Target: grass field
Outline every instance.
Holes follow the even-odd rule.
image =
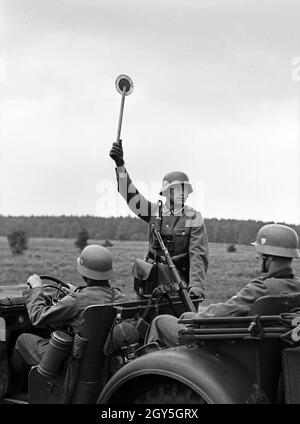
[[[13,256],[10,252],[6,238],[0,236],[0,297],[4,297],[8,292],[9,287],[13,285],[20,285],[19,292],[20,294],[28,277],[33,273],[54,275],[67,282],[71,282],[80,285],[82,280],[76,269],[76,260],[79,251],[74,247],[74,241],[69,239],[56,239],[32,238],[29,242],[29,248],[23,256]],[[259,273],[259,264],[255,258],[254,249],[250,246],[237,246],[237,252],[228,253],[224,244],[210,244],[210,257],[209,270],[207,275],[206,296],[205,303],[225,300],[242,287]],[[115,277],[111,285],[121,288],[130,299],[134,299],[133,284],[133,278],[131,272],[135,257],[143,257],[147,249],[147,242],[127,242],[113,241],[114,245],[111,249],[114,259]],[[300,261],[295,261],[295,271],[300,276]],[[90,241],[99,243],[102,241]]]

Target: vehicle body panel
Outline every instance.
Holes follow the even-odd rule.
[[[213,355],[210,351],[196,347],[191,347],[182,346],[171,348],[155,351],[142,356],[127,364],[114,375],[106,385],[99,398],[98,403],[122,402],[122,398],[126,400],[128,393],[135,389],[139,393],[143,388],[143,381],[148,377],[156,378],[160,375],[183,383],[192,389],[203,398],[206,403],[228,404],[237,403],[257,403],[262,401],[267,402],[265,395],[259,391],[255,380],[255,376],[249,372],[246,367],[229,356],[225,354],[217,354]],[[143,379],[139,379],[142,375]]]

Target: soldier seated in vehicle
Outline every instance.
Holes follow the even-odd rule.
[[[247,315],[255,301],[264,296],[270,295],[291,294],[300,292],[300,278],[294,275],[292,268],[292,259],[300,257],[298,235],[293,229],[287,226],[278,224],[269,224],[262,227],[258,232],[254,245],[257,253],[262,261],[262,266],[261,270],[265,275],[259,277],[253,280],[235,295],[225,302],[213,304],[206,307],[200,306],[197,313],[189,312],[183,314],[182,318],[203,318]],[[177,342],[178,330],[183,325],[177,324],[177,317],[166,315],[160,315],[152,321],[150,328],[146,337],[145,343],[157,342],[161,346],[166,347],[175,346]]]
[[[47,302],[42,285],[42,281],[38,275],[33,275],[29,277],[27,283],[30,288],[23,293],[29,317],[33,326],[50,326],[53,328],[67,328],[75,333],[79,327],[81,322],[81,314],[87,306],[96,304],[115,303],[120,303],[128,300],[125,295],[121,293],[119,289],[110,287],[109,281],[113,275],[113,261],[112,254],[105,247],[97,245],[88,245],[82,252],[80,256],[77,260],[77,270],[84,280],[86,285],[80,287],[70,286],[70,293],[58,301],[54,304],[47,306]],[[50,340],[46,339],[35,334],[23,333],[17,339],[12,355],[11,363],[13,375],[18,377],[31,367],[40,363],[41,358],[46,351]]]

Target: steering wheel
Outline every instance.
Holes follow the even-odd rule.
[[[64,296],[68,294],[70,289],[69,285],[62,280],[56,277],[49,275],[40,275],[41,280],[47,280],[55,282],[57,286],[49,284],[45,285],[43,285],[44,289],[49,288],[51,288],[56,290],[56,294],[53,296],[51,296],[51,301],[54,306],[58,301],[59,299],[59,291]],[[67,289],[67,291],[63,290],[63,287]]]

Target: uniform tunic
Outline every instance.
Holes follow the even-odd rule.
[[[189,287],[199,287],[203,289],[205,284],[205,276],[208,266],[208,258],[209,254],[207,234],[204,222],[201,213],[186,205],[180,212],[172,213],[165,205],[162,210],[162,216],[160,232],[163,240],[171,255],[172,256],[187,254],[186,258],[177,263],[177,268],[184,280],[189,283]],[[140,218],[149,224],[149,251],[147,257],[147,261],[152,259],[156,262],[160,262],[163,255],[155,236],[151,228],[151,224],[158,216],[159,207],[157,203],[150,202],[140,193],[132,182],[127,172],[120,173],[116,170],[118,185],[118,191],[126,201],[130,209]],[[159,280],[163,279],[167,274],[166,270],[161,272],[158,276]],[[159,281],[164,284],[167,281]]]
[[[292,269],[288,268],[278,272],[254,279],[235,295],[225,302],[213,304],[206,307],[200,306],[197,313],[188,312],[183,314],[182,318],[207,318],[216,317],[239,316],[246,316],[249,312],[254,302],[261,297],[269,295],[292,294],[300,292],[300,278],[293,275]],[[160,315],[153,320],[147,336],[146,343],[157,342],[164,346],[175,346],[177,342],[178,332],[179,328],[183,328],[184,324],[178,324],[176,317],[169,315]]]
[[[52,326],[56,328],[69,326],[75,333],[81,325],[82,319],[82,314],[85,308],[91,305],[113,303],[119,303],[127,301],[126,296],[116,289],[106,286],[96,286],[86,286],[77,288],[74,292],[70,293],[58,301],[55,305],[47,306],[47,302],[44,293],[43,287],[37,287],[23,292],[29,317],[33,325]],[[36,335],[27,333],[22,333],[17,340],[15,348],[16,350],[28,365],[32,366],[38,364],[48,345],[50,339],[45,339]]]

